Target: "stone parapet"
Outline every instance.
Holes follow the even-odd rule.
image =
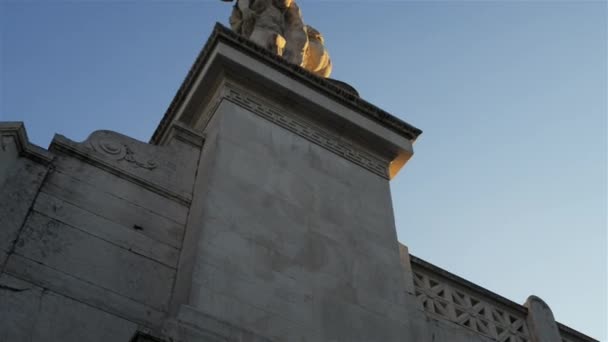
[[[597,342],[597,340],[575,331],[562,324],[555,322],[548,306],[537,297],[531,296],[525,305],[521,305],[444,270],[410,254],[411,267],[413,271],[416,296],[429,318],[439,321],[445,321],[465,328],[493,341],[542,342],[553,342],[561,339],[565,342]]]
[[[584,334],[569,327],[561,323],[557,322],[557,326],[559,330],[561,336],[562,342],[598,342],[597,340]]]

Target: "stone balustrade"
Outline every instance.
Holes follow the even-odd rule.
[[[518,342],[549,342],[550,329],[547,333],[546,327],[557,326],[563,342],[590,342],[597,341],[562,324],[554,322],[542,322],[538,325],[538,320],[545,318],[532,317],[527,307],[511,301],[414,256],[410,254],[411,267],[413,274],[416,297],[429,318],[458,325],[482,335],[482,341]],[[535,332],[534,323],[539,326]],[[537,300],[536,296],[530,299]]]

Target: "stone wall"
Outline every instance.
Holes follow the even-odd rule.
[[[188,238],[188,243],[197,243],[192,277],[185,282],[191,287],[181,303],[206,314],[245,328],[276,341],[304,340],[309,341],[398,341],[411,330],[408,318],[414,298],[404,292],[404,278],[400,271],[399,257],[388,180],[342,158],[327,150],[272,123],[229,101],[223,101],[207,128],[205,147],[199,168],[200,174],[189,221],[189,229],[198,230],[196,238]]]
[[[190,201],[196,163],[202,143],[201,137],[181,129],[168,147],[159,147],[142,143],[116,133],[105,131],[94,132],[84,143],[73,142],[61,136],[54,137],[49,153],[29,144],[22,126],[18,124],[3,124],[1,128],[3,148],[1,153],[2,199],[0,222],[2,241],[2,273],[0,277],[0,341],[75,341],[81,339],[96,341],[127,341],[139,330],[159,333],[168,310]]]
[[[387,181],[351,162],[334,160],[335,155],[283,130],[277,130],[265,120],[228,101],[220,107],[203,149],[203,136],[175,123],[165,146],[148,145],[113,132],[97,131],[81,144],[56,135],[48,152],[28,143],[23,125],[10,123],[0,125],[0,155],[2,262],[0,277],[0,341],[250,341],[382,341],[487,342],[492,341],[553,342],[558,335],[565,342],[589,342],[596,341],[555,321],[547,305],[533,296],[523,307],[413,256],[395,238]],[[339,177],[346,173],[353,176],[346,180]],[[319,178],[302,179],[313,174]]]

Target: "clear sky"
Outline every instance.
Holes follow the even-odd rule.
[[[605,2],[508,2],[310,1],[298,0],[306,21],[323,33],[334,63],[333,77],[353,84],[364,98],[425,131],[415,145],[416,155],[391,184],[399,238],[418,256],[521,304],[532,294],[542,297],[551,307],[558,321],[606,342],[607,302],[607,10]],[[96,129],[111,129],[147,142],[217,20],[226,24],[231,5],[217,0],[193,1],[0,1],[0,120],[24,121],[31,141],[46,148],[55,132],[80,142]]]

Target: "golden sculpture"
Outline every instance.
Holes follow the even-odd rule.
[[[319,76],[327,78],[331,74],[332,66],[331,61],[320,32],[308,25],[304,24],[299,7],[293,0],[237,0],[229,20],[232,28],[235,32],[248,38],[255,43],[281,56],[286,60],[302,67]],[[229,3],[234,0],[221,0]]]

